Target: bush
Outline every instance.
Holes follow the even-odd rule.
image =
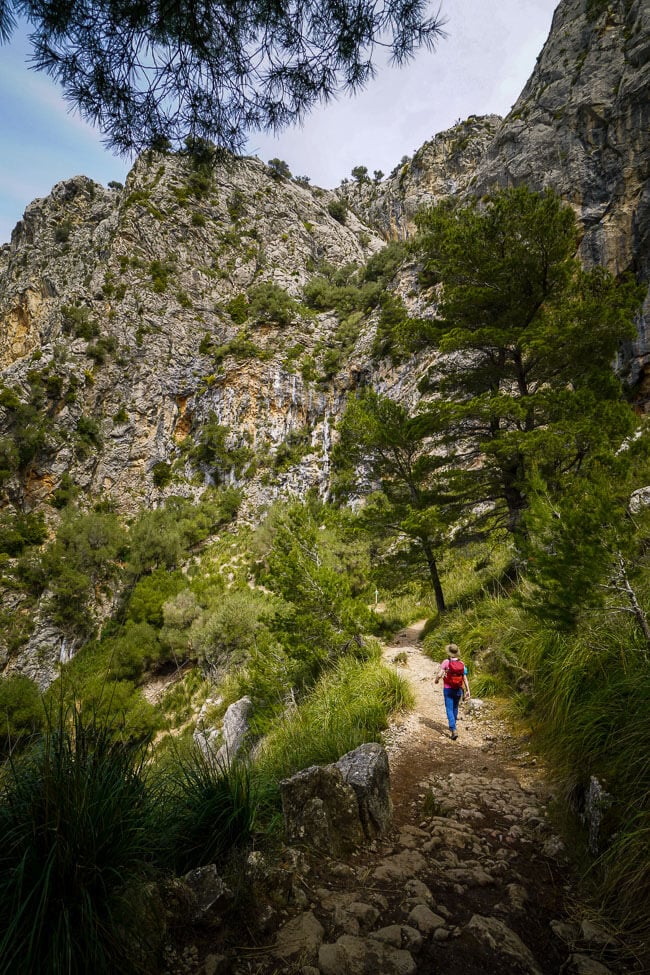
[[[248,293],[249,301],[249,316],[259,321],[267,321],[282,325],[290,325],[297,313],[297,307],[296,303],[283,288],[271,282],[264,282],[250,288]]]
[[[39,545],[47,538],[47,530],[44,519],[43,514],[39,512],[12,515],[4,511],[0,516],[0,553],[5,553],[11,556],[21,555],[25,548],[31,545]]]
[[[238,660],[253,646],[256,635],[263,626],[262,618],[268,602],[259,595],[247,588],[243,590],[232,589],[225,592],[220,596],[218,605],[193,627],[192,640],[202,661],[209,666],[213,665],[223,660],[234,657]]]
[[[24,739],[34,735],[42,728],[45,716],[41,696],[36,684],[23,674],[14,674],[0,680],[0,714],[2,718],[0,722],[0,750],[6,752]]]
[[[158,568],[138,581],[130,597],[127,613],[129,619],[136,623],[146,622],[159,629],[163,624],[163,606],[167,600],[178,594],[187,584],[181,571],[171,572],[164,568]]]
[[[73,305],[75,306],[62,306],[61,310],[62,320],[62,324],[64,333],[71,333],[77,338],[82,338],[88,341],[96,337],[99,333],[99,327],[96,321],[90,317],[90,309],[85,306]]]
[[[327,208],[329,215],[338,222],[343,225],[346,223],[347,215],[347,204],[342,200],[337,199],[329,201]]]
[[[193,749],[187,756],[177,756],[163,783],[163,800],[160,811],[162,815],[158,832],[161,847],[160,854],[162,860],[181,873],[205,864],[223,861],[233,848],[245,842],[251,834],[256,812],[256,793],[247,767],[241,763],[221,764],[205,756],[197,749]]]
[[[233,298],[226,304],[225,308],[235,325],[242,325],[247,321],[249,316],[248,301],[245,294],[241,293]]]
[[[161,489],[165,488],[170,482],[172,478],[171,464],[162,461],[155,464],[152,469],[152,478],[155,486]]]
[[[90,417],[82,415],[78,419],[76,427],[76,449],[80,458],[86,457],[93,450],[99,449],[102,445],[102,439],[100,427],[97,421]]]
[[[278,158],[273,158],[268,161],[268,166],[273,178],[278,179],[291,178],[291,172],[287,162]]]
[[[116,740],[108,730],[77,712],[59,715],[56,727],[49,727],[41,745],[5,767],[0,794],[0,828],[3,839],[0,855],[0,975],[59,975],[130,973],[151,969],[151,949],[163,926],[147,879],[153,831],[151,799],[144,779],[144,753]]]

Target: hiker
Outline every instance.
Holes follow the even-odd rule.
[[[443,678],[443,686],[444,700],[452,741],[458,738],[456,728],[459,704],[463,694],[468,700],[471,696],[467,675],[467,668],[459,657],[459,647],[452,643],[445,647],[447,658],[442,661],[439,672],[435,679],[436,685]]]

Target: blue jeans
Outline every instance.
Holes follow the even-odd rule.
[[[450,731],[455,732],[458,713],[459,704],[463,694],[462,688],[457,689],[444,687],[443,690],[445,707]]]

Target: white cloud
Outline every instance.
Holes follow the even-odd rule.
[[[435,53],[422,52],[403,69],[384,67],[367,89],[354,99],[344,99],[314,111],[303,127],[286,131],[276,138],[260,134],[249,140],[250,151],[265,159],[277,156],[286,159],[294,173],[310,175],[313,182],[325,186],[336,186],[356,163],[389,171],[405,153],[409,155],[431,136],[470,114],[507,114],[527,80],[550,29],[555,0],[504,0],[489,4],[482,0],[449,0],[443,6],[448,36],[440,41]]]
[[[266,160],[275,156],[286,159],[295,175],[308,175],[316,185],[335,186],[359,163],[388,173],[404,154],[410,155],[426,140],[468,114],[507,113],[525,84],[550,27],[555,0],[442,0],[448,35],[432,53],[422,52],[402,69],[383,65],[369,88],[354,99],[346,98],[313,111],[303,126],[287,130],[277,139],[261,134],[250,137],[248,151]],[[1,50],[0,71],[0,196],[0,241],[5,240],[32,197],[46,194],[56,181],[82,172],[102,182],[123,179],[129,164],[104,150],[99,133],[76,113],[71,113],[57,86],[45,76],[25,68],[29,47],[25,32]]]

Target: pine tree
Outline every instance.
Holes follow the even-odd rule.
[[[351,0],[322,4],[316,0],[279,3],[266,0],[151,3],[138,0],[76,0],[72,4],[46,0],[3,0],[0,4],[0,43],[11,39],[18,13],[32,26],[33,65],[59,81],[68,100],[103,131],[109,144],[120,151],[182,144],[186,136],[213,140],[221,147],[240,151],[249,130],[277,130],[302,119],[313,106],[342,92],[357,92],[374,74],[373,56],[377,45],[389,47],[397,64],[406,61],[421,44],[430,50],[441,33],[440,18],[427,16],[427,0]]]
[[[642,296],[634,281],[618,281],[604,269],[583,270],[576,258],[577,232],[573,211],[551,192],[538,194],[521,187],[500,192],[486,202],[474,201],[460,207],[442,204],[421,215],[418,247],[423,260],[425,283],[435,287],[438,320],[432,329],[429,321],[426,342],[434,341],[442,354],[426,380],[427,389],[447,403],[449,427],[442,441],[458,471],[456,486],[469,506],[486,505],[513,534],[521,534],[531,475],[536,472],[552,492],[569,472],[577,472],[587,456],[606,446],[618,446],[634,426],[633,414],[625,402],[612,365],[621,342],[634,336],[633,318]]]
[[[446,608],[438,564],[441,552],[447,543],[449,517],[445,512],[436,475],[445,461],[427,450],[431,426],[431,414],[427,418],[426,429],[418,416],[411,417],[402,405],[369,389],[349,402],[339,426],[340,439],[334,452],[334,462],[339,472],[338,488],[341,494],[363,493],[367,483],[381,486],[381,490],[370,497],[364,509],[365,520],[377,534],[394,538],[406,545],[407,551],[426,567],[435,596],[437,609],[442,613]],[[393,555],[404,552],[399,547]]]

